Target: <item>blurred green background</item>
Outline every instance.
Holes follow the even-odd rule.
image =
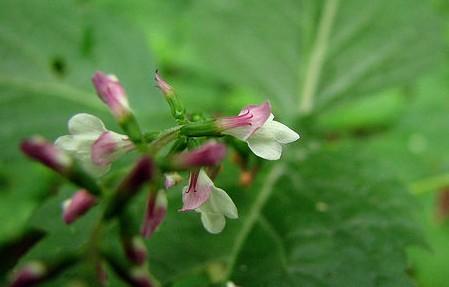
[[[139,121],[147,131],[173,126],[163,98],[153,84],[153,72],[157,67],[177,91],[191,112],[209,112],[213,114],[235,114],[245,105],[271,100],[275,116],[302,134],[302,139],[286,148],[280,163],[266,163],[252,186],[246,189],[237,183],[239,170],[228,161],[216,183],[230,193],[239,208],[240,219],[229,223],[222,235],[214,236],[204,232],[196,214],[177,214],[181,202],[179,189],[170,193],[170,213],[159,232],[148,242],[150,270],[164,286],[206,286],[231,280],[239,286],[448,286],[449,256],[449,23],[449,1],[377,0],[370,1],[348,0],[135,0],[123,1],[101,0],[0,0],[0,243],[16,237],[26,226],[36,226],[49,231],[50,236],[31,251],[24,260],[53,256],[81,246],[97,213],[93,212],[72,227],[65,227],[60,220],[60,202],[75,189],[65,184],[57,195],[48,199],[61,185],[60,180],[42,167],[25,159],[18,150],[20,140],[33,134],[41,134],[51,139],[66,133],[67,120],[77,112],[89,112],[101,117],[110,129],[119,130],[107,110],[95,96],[90,79],[96,69],[116,74],[124,85]],[[86,269],[76,268],[45,286],[80,286]],[[122,286],[118,279],[110,275],[111,286]]]

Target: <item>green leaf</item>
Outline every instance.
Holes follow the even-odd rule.
[[[371,157],[360,152],[356,145],[332,151],[326,148],[302,161],[278,164],[259,175],[259,182],[249,191],[227,182],[231,180],[233,171],[227,173],[224,180],[218,180],[217,185],[223,187],[235,201],[239,208],[240,218],[236,220],[228,220],[226,229],[218,236],[207,234],[201,226],[198,214],[181,214],[176,211],[180,206],[180,194],[170,200],[170,213],[160,230],[149,242],[152,272],[165,283],[176,282],[195,274],[207,274],[212,282],[229,279],[242,286],[412,286],[406,272],[405,246],[420,242],[419,230],[413,223],[412,211],[416,208],[405,188],[386,170],[377,170],[376,163]]]
[[[40,133],[51,138],[67,133],[67,120],[74,114],[80,112],[94,113],[107,122],[112,129],[117,127],[111,124],[111,118],[107,109],[96,96],[91,83],[91,77],[96,70],[100,70],[117,75],[127,90],[131,105],[135,110],[140,120],[145,122],[147,127],[155,126],[154,117],[160,116],[165,104],[158,91],[153,87],[152,76],[155,68],[149,55],[149,51],[141,34],[120,19],[99,11],[80,1],[3,0],[0,15],[0,54],[2,58],[0,65],[0,136],[2,140],[0,147],[3,151],[1,155],[3,159],[17,157],[17,144],[20,139],[35,133]],[[153,121],[147,121],[151,115]]]
[[[139,120],[148,128],[164,125],[156,119],[161,119],[166,107],[162,95],[153,87],[152,76],[154,68],[148,49],[141,33],[119,18],[111,16],[80,1],[22,0],[1,0],[0,19],[0,174],[2,180],[0,198],[0,218],[3,222],[0,231],[0,242],[18,233],[38,201],[38,197],[51,188],[47,172],[20,154],[19,143],[24,138],[36,134],[41,134],[53,140],[58,136],[67,134],[67,120],[76,113],[85,112],[94,114],[103,119],[109,128],[119,131],[106,107],[97,97],[91,83],[91,77],[96,69],[117,74],[127,91],[131,105],[135,110]]]
[[[428,2],[416,0],[383,0],[366,2],[354,0],[298,1],[220,1],[198,0],[189,16],[192,20],[189,41],[196,56],[190,63],[198,70],[233,84],[250,87],[274,102],[277,109],[287,115],[296,115],[298,111],[307,112],[314,108],[322,109],[341,99],[366,95],[390,86],[404,83],[413,79],[435,63],[441,47],[439,24]]]

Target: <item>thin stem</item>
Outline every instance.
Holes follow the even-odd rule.
[[[279,164],[274,166],[270,173],[268,174],[266,183],[258,195],[257,199],[255,200],[253,204],[250,208],[249,212],[242,222],[242,227],[236,238],[231,251],[229,257],[228,265],[225,278],[230,278],[234,269],[236,263],[241,250],[247,239],[253,227],[258,220],[260,214],[263,208],[274,190],[274,186],[280,177],[284,174],[285,170],[285,165]]]
[[[169,143],[177,138],[179,134],[180,130],[182,126],[179,126],[172,128],[165,131],[161,133],[161,135],[152,142],[149,144],[148,149],[150,154],[154,155],[162,148]]]
[[[300,95],[300,99],[299,112],[302,114],[308,114],[312,112],[313,107],[313,103],[320,77],[321,71],[325,58],[328,46],[328,42],[338,7],[339,0],[325,0],[323,11],[320,21],[317,34],[310,59],[306,72],[304,84],[302,92]]]

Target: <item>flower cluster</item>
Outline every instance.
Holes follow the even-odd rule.
[[[79,187],[79,190],[63,203],[62,217],[66,224],[71,224],[100,202],[105,201],[103,213],[103,222],[115,218],[119,219],[124,250],[131,262],[137,266],[143,265],[146,257],[146,249],[140,238],[150,238],[162,222],[167,212],[168,201],[166,193],[183,180],[183,173],[188,172],[189,176],[188,181],[182,191],[182,205],[178,210],[182,212],[194,211],[200,213],[201,222],[206,230],[211,233],[219,233],[225,228],[226,218],[233,219],[239,218],[237,208],[230,196],[222,189],[215,186],[213,180],[217,175],[221,163],[227,155],[227,147],[221,140],[225,135],[246,142],[250,150],[258,157],[269,160],[278,160],[281,156],[283,145],[299,140],[299,135],[283,124],[274,120],[271,105],[268,101],[258,105],[250,105],[242,109],[237,116],[197,119],[188,114],[175,90],[156,72],[155,79],[156,85],[163,93],[176,123],[175,127],[159,132],[143,132],[130,107],[126,92],[116,76],[97,72],[93,77],[92,81],[99,97],[107,106],[121,128],[121,133],[107,129],[101,119],[91,114],[79,113],[70,118],[68,122],[68,135],[59,136],[53,144],[39,137],[27,138],[22,144],[22,149],[25,154],[52,169]],[[113,191],[106,194],[102,187],[101,180],[109,171],[113,162],[130,153],[140,154],[140,158],[130,172]],[[126,205],[140,191],[144,185],[148,187],[148,199],[140,234],[126,227]],[[124,279],[130,282],[134,280],[152,280],[150,275],[140,272],[124,272],[120,269],[120,274],[127,274]],[[112,269],[122,268],[111,260]],[[20,274],[29,274],[29,267]],[[17,280],[23,280],[24,275],[19,275]]]

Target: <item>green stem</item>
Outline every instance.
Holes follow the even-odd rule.
[[[310,59],[306,72],[304,84],[302,92],[300,95],[300,101],[299,112],[302,114],[308,114],[312,112],[313,107],[313,103],[320,77],[321,71],[325,58],[328,46],[328,42],[338,7],[339,0],[326,0],[324,4],[323,12],[320,20],[317,34]]]
[[[155,155],[161,149],[169,143],[177,138],[179,134],[180,130],[182,126],[178,126],[173,128],[172,128],[165,131],[161,133],[161,135],[152,142],[150,144],[148,147],[149,152],[151,155]]]
[[[270,173],[268,174],[266,183],[260,192],[250,208],[249,212],[246,216],[242,221],[242,226],[234,242],[233,247],[231,251],[229,256],[228,265],[226,273],[224,277],[229,279],[234,269],[239,255],[250,233],[258,219],[261,212],[266,203],[275,189],[274,187],[280,177],[284,174],[285,170],[285,165],[279,164],[274,166]]]

